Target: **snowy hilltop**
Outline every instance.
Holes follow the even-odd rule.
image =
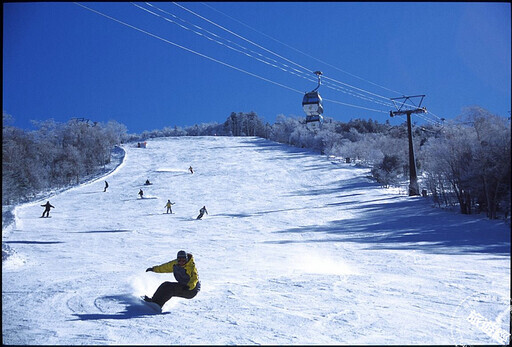
[[[3,231],[3,242],[13,251],[2,263],[2,335],[4,344],[161,344],[503,344],[507,341],[510,316],[510,227],[502,221],[453,213],[434,208],[428,198],[404,196],[383,188],[368,178],[369,169],[256,137],[182,137],[148,140],[146,149],[130,144],[122,146],[126,152],[122,165],[106,176],[59,193],[46,199],[18,206],[14,211],[14,222]],[[174,260],[180,249],[193,254],[202,288],[193,299],[171,298],[158,314],[139,298],[152,295],[161,283],[175,280],[172,273],[145,272],[148,268]],[[47,200],[52,206],[48,218],[41,218]],[[196,219],[203,205],[208,211],[200,220]],[[167,201],[172,202],[172,214],[167,211]]]

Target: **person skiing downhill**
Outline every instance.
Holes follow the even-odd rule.
[[[201,284],[198,275],[194,260],[193,255],[182,250],[177,253],[177,257],[176,259],[166,263],[146,269],[146,272],[167,273],[173,273],[177,282],[171,282],[167,281],[161,284],[151,298],[147,296],[142,297],[144,301],[157,303],[161,307],[174,296],[189,299],[195,297],[200,290]]]
[[[172,210],[171,206],[175,204],[176,203],[171,203],[169,199],[165,206],[167,208],[167,212],[165,213],[171,213],[171,214],[173,213]]]
[[[106,191],[108,187],[109,186],[107,181],[105,181],[104,193],[105,191],[106,193]]]
[[[139,195],[140,195],[141,200],[143,197],[143,192],[141,188],[138,194]]]
[[[193,175],[194,171],[193,173],[193,169],[190,165],[189,170]]]
[[[207,215],[208,213],[205,206],[204,206],[200,209],[199,213],[200,211],[200,213],[196,219],[202,219],[202,218],[205,212]]]
[[[47,203],[43,205],[40,206],[45,207],[45,209],[41,217],[42,219],[46,213],[46,217],[49,217],[49,213],[51,208],[54,208],[54,206],[52,206],[49,202],[48,200]]]

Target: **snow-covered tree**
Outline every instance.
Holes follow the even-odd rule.
[[[460,207],[461,213],[468,214],[473,213],[476,207],[479,211],[486,211],[488,218],[496,218],[499,209],[508,214],[510,210],[510,184],[511,174],[510,157],[511,153],[510,146],[510,123],[501,117],[495,116],[477,106],[465,110],[464,114],[455,123],[445,125],[442,136],[430,138],[425,144],[423,156],[430,159],[424,161],[424,170],[427,174],[427,184],[433,195],[439,200],[440,194],[446,202],[450,203],[451,197],[455,196]]]
[[[99,123],[90,123],[86,121],[74,119],[64,124],[50,120],[34,123],[36,130],[28,132],[9,125],[10,116],[4,114],[3,140],[2,183],[2,199],[5,204],[22,201],[42,191],[78,183],[80,179],[95,172],[110,161],[110,153],[114,146],[121,142],[126,133],[126,126],[111,121],[106,125]]]

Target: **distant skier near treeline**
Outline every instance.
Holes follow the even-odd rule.
[[[109,186],[107,181],[105,181],[104,193],[105,191],[106,193],[106,191]]]
[[[205,206],[204,206],[200,209],[199,213],[200,211],[200,213],[196,219],[202,219],[202,218],[204,215],[204,213],[208,214],[208,213]]]
[[[143,197],[143,192],[141,188],[138,194],[139,195],[140,195],[141,200]]]
[[[167,212],[165,213],[171,213],[171,214],[173,213],[172,210],[171,206],[175,204],[176,203],[171,203],[169,199],[165,206],[167,208]]]
[[[53,208],[55,207],[51,205],[49,201],[47,201],[47,203],[43,205],[40,206],[45,207],[45,209],[41,217],[41,218],[45,217],[45,213],[47,218],[48,216],[49,218],[49,213],[51,208]]]
[[[195,297],[200,290],[201,285],[199,279],[193,256],[191,253],[188,253],[181,249],[177,254],[177,259],[171,261],[163,264],[146,269],[146,272],[166,273],[173,273],[177,282],[165,282],[160,285],[154,294],[152,298],[144,296],[143,300],[150,302],[155,302],[161,307],[174,296],[189,299]]]

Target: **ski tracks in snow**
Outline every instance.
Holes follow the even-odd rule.
[[[16,226],[3,240],[17,253],[19,261],[3,262],[3,338],[7,344],[228,344],[453,344],[450,328],[455,313],[466,298],[491,288],[500,293],[507,293],[509,274],[508,258],[489,254],[473,254],[453,242],[443,249],[442,239],[430,238],[448,220],[446,212],[435,211],[423,200],[396,195],[379,188],[365,177],[369,170],[342,163],[334,164],[324,156],[255,138],[227,138],[208,137],[156,139],[148,143],[148,148],[127,148],[123,165],[108,177],[109,189],[103,194],[103,179],[59,194],[52,198],[52,219],[40,219],[41,210],[39,202],[16,208]],[[181,248],[194,254],[203,288],[193,300],[173,298],[163,307],[163,314],[155,314],[139,300],[139,295],[152,295],[160,283],[174,279],[171,274],[146,273],[145,268],[172,260]],[[471,341],[486,343],[494,341],[470,329]],[[163,216],[168,198],[174,203],[173,215]],[[486,313],[502,312],[484,299]],[[466,220],[450,216],[450,225],[461,226]],[[195,220],[201,206],[206,206],[209,214]],[[141,187],[150,199],[138,199],[137,193]],[[193,174],[187,172],[189,165],[195,169]],[[143,186],[148,178],[154,185]]]

